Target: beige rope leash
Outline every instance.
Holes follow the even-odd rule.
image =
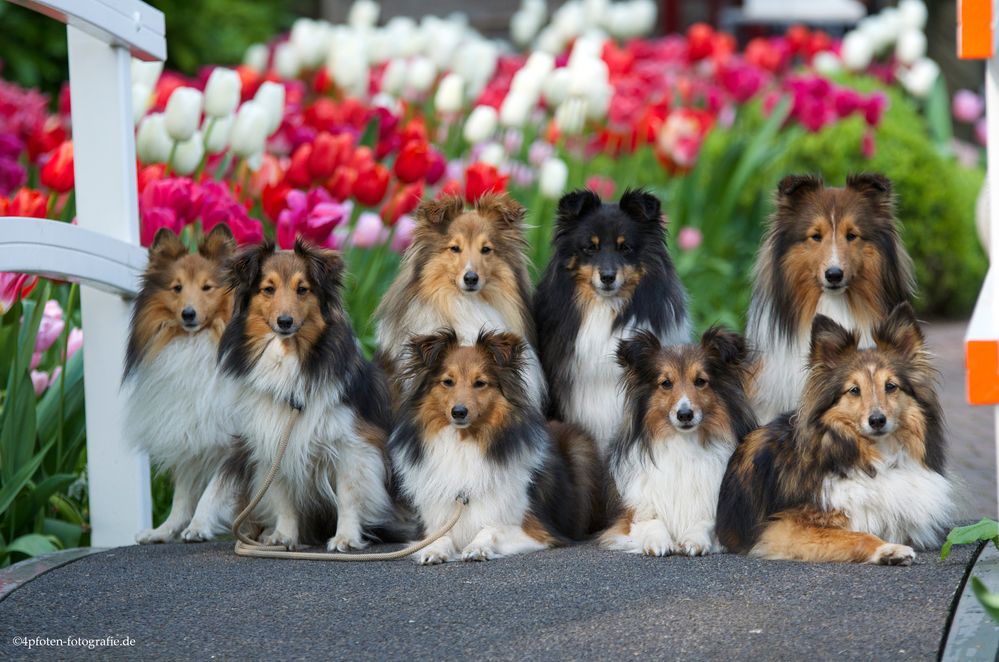
[[[386,561],[404,558],[428,546],[448,533],[456,524],[468,502],[467,496],[461,494],[456,497],[454,510],[449,518],[441,528],[424,538],[398,550],[381,553],[355,553],[307,552],[291,551],[281,545],[265,545],[251,538],[242,532],[242,525],[262,499],[275,477],[290,440],[291,433],[302,409],[301,405],[291,403],[292,411],[282,437],[274,460],[262,484],[248,504],[235,519],[232,526],[232,532],[236,539],[234,550],[237,555],[246,557],[336,561]]]

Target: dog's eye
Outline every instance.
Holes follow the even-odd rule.
[[[206,292],[212,290],[214,286],[210,283],[206,283],[202,286],[201,290]]]
[[[174,293],[181,293],[182,289],[183,289],[182,285],[178,284],[173,286],[171,289]]]
[[[451,245],[450,247],[449,245],[449,250],[454,253],[459,253],[462,251],[461,250],[460,246],[455,245]]]
[[[309,292],[309,288],[305,286],[298,286],[296,290],[297,295],[302,296],[303,296]]]
[[[473,388],[480,389],[485,387],[488,385],[486,381],[479,379],[481,380],[475,380],[473,384]]]
[[[261,292],[267,295],[273,295],[276,291],[275,287],[270,285],[269,285],[262,288]]]
[[[483,246],[481,249],[481,254],[487,254],[491,253],[493,249],[489,246]]]
[[[891,393],[895,392],[898,388],[897,384],[894,383],[889,381],[885,385],[885,392],[887,393]]]
[[[817,233],[813,233],[810,237],[813,241],[817,242],[821,242],[822,237],[820,233],[816,232]]]
[[[660,386],[664,389],[671,389],[673,385],[672,381],[668,379],[666,379],[661,382]]]
[[[587,255],[591,255],[595,254],[598,250],[597,246],[593,244],[589,244],[582,249],[582,252]]]
[[[707,384],[707,380],[703,378],[699,377],[694,380],[694,385],[698,388],[702,388],[706,386]]]
[[[846,235],[846,239],[848,242],[852,242],[858,238],[857,234],[853,232],[848,232]]]
[[[848,389],[847,393],[853,396],[859,396],[861,392],[859,386],[854,386],[849,389]]]
[[[453,387],[455,383],[453,379],[449,378],[441,379],[441,383],[444,387],[449,388]]]
[[[619,245],[619,251],[626,253],[630,253],[632,252],[632,248],[630,244],[624,243]]]

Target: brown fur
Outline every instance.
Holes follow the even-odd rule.
[[[588,530],[579,532],[575,537],[602,529],[608,521],[608,504],[606,467],[600,457],[596,442],[578,426],[557,421],[549,421],[547,425],[555,444],[556,451],[564,460],[569,470],[573,491],[570,499],[579,505],[579,520],[589,522]]]
[[[847,517],[839,512],[826,512],[810,507],[800,507],[777,514],[766,527],[749,555],[764,558],[800,560],[814,562],[852,562],[857,563],[876,562],[875,553],[886,542],[875,536],[867,533],[846,530],[849,523]]]
[[[668,414],[683,397],[687,397],[694,409],[703,412],[703,421],[698,430],[699,438],[703,443],[729,435],[731,430],[731,422],[726,408],[710,385],[703,347],[692,345],[683,352],[665,351],[659,356],[658,381],[663,386],[652,393],[645,419],[645,426],[651,438],[659,438],[672,433],[674,427]]]

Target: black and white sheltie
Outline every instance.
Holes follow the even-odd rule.
[[[699,344],[663,347],[655,334],[645,331],[619,344],[618,359],[625,371],[626,419],[624,429],[611,448],[609,465],[620,500],[620,513],[615,523],[600,537],[603,547],[660,556],[674,553],[693,556],[722,551],[714,529],[720,485],[730,457],[741,437],[757,427],[744,388],[747,364],[746,343],[740,335],[712,327],[703,336]]]
[[[412,503],[427,533],[441,527],[451,514],[457,494],[468,496],[469,503],[451,532],[415,555],[420,564],[433,564],[456,560],[485,560],[540,550],[587,535],[601,485],[601,466],[593,441],[572,426],[556,423],[547,427],[524,382],[526,343],[511,333],[481,332],[473,345],[461,345],[456,331],[449,329],[412,340],[404,373],[416,386],[403,408],[402,419],[390,438],[389,447],[402,494]]]
[[[294,251],[276,251],[271,243],[242,250],[229,263],[226,280],[235,291],[233,317],[223,334],[219,356],[224,372],[235,380],[238,388],[235,412],[257,484],[272,464],[292,407],[302,407],[280,469],[261,504],[266,529],[261,542],[292,547],[323,542],[328,536],[327,549],[343,551],[365,547],[373,530],[392,522],[393,508],[388,489],[389,473],[385,443],[390,426],[387,388],[383,374],[363,358],[341,300],[342,261],[339,254],[297,242]]]
[[[688,342],[690,330],[686,309],[686,296],[666,249],[664,223],[658,198],[644,191],[627,191],[618,204],[605,204],[590,190],[571,191],[560,200],[552,256],[540,282],[533,302],[542,363],[550,389],[549,417],[577,424],[594,437],[603,455],[620,427],[625,412],[624,395],[619,386],[622,369],[614,359],[618,342],[639,330],[651,331],[664,345]]]
[[[935,373],[911,305],[903,302],[873,331],[873,348],[859,349],[860,336],[822,315],[816,316],[811,329],[809,371],[799,411],[785,414],[747,435],[733,455],[722,486],[718,514],[719,539],[729,550],[766,558],[908,565],[914,558],[913,548],[938,547],[952,515],[952,486],[944,472],[944,445],[942,416],[935,389]]]
[[[154,238],[141,288],[133,309],[122,387],[126,397],[125,436],[133,446],[148,453],[156,468],[171,472],[174,488],[170,515],[159,527],[141,532],[135,538],[140,543],[207,539],[224,530],[224,525],[206,519],[196,507],[209,482],[233,446],[230,391],[214,365],[220,338],[231,313],[231,299],[222,280],[222,263],[236,247],[227,226],[219,224],[202,240],[196,253],[191,253],[170,229],[161,229]]]
[[[797,406],[805,378],[809,333],[813,317],[821,313],[859,334],[862,345],[869,346],[874,325],[900,303],[911,299],[914,288],[911,261],[900,239],[890,180],[874,173],[848,176],[845,188],[827,188],[819,177],[791,175],[781,181],[776,192],[776,209],[758,255],[752,299],[748,317],[747,338],[761,357],[751,391],[757,416],[763,423]]]

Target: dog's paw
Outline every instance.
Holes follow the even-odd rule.
[[[415,554],[416,562],[420,565],[436,565],[445,563],[450,560],[450,555],[447,551],[437,548],[429,547],[419,551]]]
[[[499,557],[498,553],[492,545],[485,544],[481,544],[474,542],[464,548],[462,552],[462,560],[471,562],[480,561],[485,561]]]
[[[364,540],[359,535],[347,534],[338,534],[328,540],[326,547],[327,551],[346,552],[352,550],[359,550],[364,549],[368,546],[368,542]]]
[[[215,534],[211,526],[196,522],[192,522],[181,534],[181,539],[185,542],[190,542],[192,543],[209,541],[213,539]]]
[[[279,530],[275,530],[261,537],[260,542],[268,546],[277,546],[284,547],[289,550],[294,550],[298,548],[298,542],[297,537],[283,532]]]
[[[904,545],[889,543],[885,543],[876,549],[868,563],[884,565],[897,565],[906,566],[911,565],[915,557],[915,552],[911,547]]]
[[[153,529],[146,529],[138,533],[135,538],[136,542],[141,545],[146,544],[153,544],[166,543],[174,541],[176,534],[171,528],[160,527]]]
[[[678,552],[691,557],[707,555],[711,553],[713,546],[709,538],[685,538],[678,543]]]
[[[675,551],[673,542],[665,532],[649,531],[639,541],[639,547],[643,555],[660,557],[669,555]]]

